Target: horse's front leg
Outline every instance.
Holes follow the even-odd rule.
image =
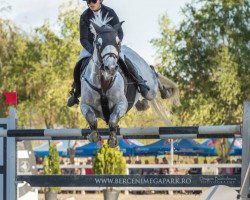
[[[118,126],[118,123],[122,116],[123,117],[127,111],[128,106],[128,102],[127,102],[126,98],[124,98],[117,104],[116,104],[112,113],[110,116],[109,123],[110,134],[109,136],[108,143],[109,147],[114,148],[118,145],[118,140],[116,135]]]
[[[101,136],[99,134],[97,130],[97,119],[93,109],[87,104],[83,103],[81,105],[81,111],[88,123],[90,128],[91,132],[88,136],[88,140],[91,142],[97,142],[101,140]]]

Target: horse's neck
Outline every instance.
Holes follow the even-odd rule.
[[[98,88],[101,88],[105,90],[105,88],[108,89],[112,81],[112,79],[108,80],[104,80],[101,74],[100,68],[101,63],[100,63],[98,58],[96,48],[93,54],[92,58],[88,66],[87,72],[85,76],[92,85]]]

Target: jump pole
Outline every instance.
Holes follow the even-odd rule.
[[[241,125],[227,125],[221,126],[200,126],[178,127],[162,127],[140,128],[119,128],[117,132],[117,137],[125,139],[156,139],[195,138],[210,138],[208,137],[217,138],[228,138],[241,137]],[[54,140],[63,139],[75,139],[86,140],[88,135],[91,131],[88,129],[10,129],[6,130],[0,130],[0,137],[15,138],[18,140],[31,140],[50,139]],[[109,129],[99,129],[98,131],[103,138],[108,138],[109,134]]]

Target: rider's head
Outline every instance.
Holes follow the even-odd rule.
[[[101,6],[103,0],[84,0],[86,1],[88,6],[91,10],[95,12],[96,11],[100,10]]]

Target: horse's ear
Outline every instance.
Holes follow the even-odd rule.
[[[114,27],[113,28],[118,32],[122,25],[125,21],[121,21],[123,22],[119,22],[118,24],[114,25]]]
[[[91,22],[92,25],[95,30],[95,31],[97,34],[101,32],[101,27],[100,27],[96,24],[93,22]]]

